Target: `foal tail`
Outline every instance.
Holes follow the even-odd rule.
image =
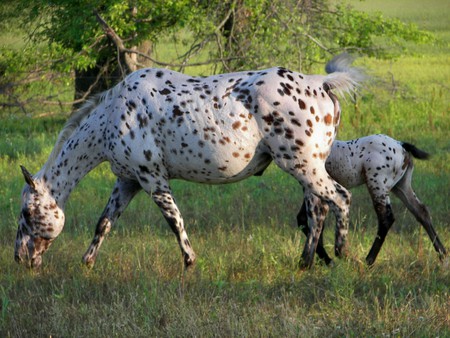
[[[430,154],[418,148],[412,144],[405,142],[401,142],[402,147],[414,157],[418,159],[424,160],[429,159],[430,155]]]
[[[363,69],[351,66],[354,58],[347,53],[343,53],[336,56],[330,61],[326,65],[325,69],[328,74],[324,80],[324,88],[328,93],[328,89],[333,89],[337,91],[337,93],[343,96],[345,93],[350,94],[355,92],[356,88],[360,86],[362,82],[366,79],[366,75]]]

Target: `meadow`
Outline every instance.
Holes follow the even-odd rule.
[[[65,229],[45,255],[42,268],[38,271],[29,270],[13,261],[13,248],[20,208],[20,192],[24,183],[19,167],[22,163],[34,174],[44,163],[68,115],[30,116],[0,113],[0,337],[166,337],[255,337],[450,337],[450,259],[439,260],[426,233],[398,199],[391,197],[396,220],[373,267],[368,269],[364,260],[376,235],[376,217],[365,187],[354,189],[349,240],[349,258],[337,260],[332,268],[317,262],[311,270],[299,271],[298,263],[305,238],[296,226],[296,216],[302,200],[302,191],[296,181],[273,165],[261,176],[230,185],[212,186],[173,180],[172,186],[198,260],[193,268],[185,272],[176,239],[155,205],[144,193],[140,193],[131,203],[105,241],[93,270],[81,265],[81,258],[91,241],[96,224],[114,184],[114,178],[107,164],[100,165],[77,186],[67,204]],[[450,26],[442,8],[449,10],[448,2],[436,0],[413,5],[408,1],[389,2],[379,0],[367,2],[351,1],[359,8],[370,11],[380,10],[434,32],[445,43],[433,46],[415,46],[413,54],[389,61],[363,58],[356,60],[357,65],[365,67],[372,77],[355,104],[348,100],[343,103],[343,119],[339,134],[339,139],[349,139],[375,133],[383,133],[414,144],[432,155],[429,161],[416,161],[412,184],[420,199],[429,207],[435,228],[445,247],[450,249],[450,103],[448,94],[450,73]],[[330,216],[326,223],[324,243],[329,254],[333,252],[333,220]]]

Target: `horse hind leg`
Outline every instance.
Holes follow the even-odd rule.
[[[133,198],[141,188],[137,181],[130,180],[126,180],[118,178],[116,182],[110,197],[99,220],[98,219],[94,237],[89,247],[83,257],[83,261],[87,266],[92,267],[94,264],[99,252],[100,247],[105,237],[109,232],[111,228]]]
[[[349,213],[349,209],[351,201],[351,193],[331,178],[323,166],[323,171],[320,171],[320,167],[316,167],[315,174],[317,181],[303,182],[307,188],[307,194],[311,193],[318,197],[322,206],[326,205],[331,207],[336,217],[335,242],[335,253],[337,257],[343,257],[346,253],[346,243],[348,231]],[[320,208],[314,208],[314,203],[307,207],[307,213],[309,209],[312,216],[309,226],[312,231],[311,236],[316,236],[320,237],[322,229],[322,225],[318,224],[320,219],[322,223],[325,216],[320,214],[324,211]],[[312,264],[314,252],[306,247],[310,245],[310,239],[308,239],[302,257],[307,264]]]
[[[401,200],[408,209],[415,217],[418,222],[424,227],[433,245],[441,260],[447,255],[447,251],[440,240],[432,224],[432,220],[427,207],[419,199],[414,192],[411,185],[412,171],[413,169],[411,165],[403,177],[392,190],[397,197]]]
[[[301,207],[297,215],[297,225],[302,231],[305,235],[308,240],[310,232],[310,228],[308,225],[308,216],[306,210],[306,203],[304,200]],[[319,238],[317,242],[316,252],[320,259],[324,261],[326,265],[329,265],[332,261],[330,257],[325,249],[323,245],[323,224],[317,227],[322,229]],[[325,218],[328,212],[328,205],[321,205],[322,208],[318,214],[323,215],[322,223]],[[303,264],[303,259],[300,265],[303,268],[307,268],[307,266]]]
[[[349,213],[349,209],[351,201],[351,193],[330,177],[325,168],[325,161],[303,154],[304,160],[299,164],[300,158],[288,159],[278,156],[274,153],[272,157],[274,161],[280,168],[294,177],[305,189],[305,196],[314,196],[321,200],[322,204],[331,207],[336,217],[336,229],[335,252],[338,257],[345,254],[345,248],[348,231]],[[308,221],[308,225],[310,229],[309,236],[306,242],[302,257],[302,265],[307,266],[311,266],[314,257],[315,249],[311,245],[315,244],[311,236],[317,236],[317,241],[320,237],[321,231],[317,231],[317,227],[321,226],[318,221],[322,216],[318,216],[320,208],[314,209],[314,205],[307,205],[306,207],[307,214],[310,213],[311,217]]]
[[[335,255],[338,257],[342,257],[347,255],[347,242],[349,219],[349,213],[351,201],[351,193],[341,185],[333,180],[334,187],[335,189],[333,194],[331,194],[332,199],[330,200],[332,209],[335,215],[336,220],[335,233]]]

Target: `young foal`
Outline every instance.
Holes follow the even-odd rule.
[[[224,74],[207,77],[193,77],[163,69],[142,69],[131,74],[117,85],[86,105],[68,121],[44,167],[34,177],[22,167],[26,183],[22,193],[22,210],[20,215],[15,247],[15,258],[18,262],[30,261],[32,267],[40,266],[43,254],[64,227],[64,205],[73,189],[83,177],[101,162],[108,161],[117,179],[113,191],[96,227],[95,236],[83,259],[88,266],[94,264],[102,241],[120,215],[139,190],[143,189],[158,206],[177,238],[186,267],[194,263],[195,256],[169,184],[169,179],[182,179],[203,183],[221,184],[239,181],[262,171],[273,161],[283,170],[292,175],[310,192],[331,205],[337,217],[338,232],[342,241],[336,244],[336,252],[340,253],[344,246],[348,225],[348,212],[351,195],[328,175],[325,169],[325,162],[335,137],[340,118],[339,103],[334,93],[352,92],[362,78],[358,70],[350,67],[350,59],[344,54],[330,61],[327,69],[335,72],[328,75],[304,75],[279,67],[263,70]],[[308,241],[302,257],[309,265],[315,256]]]
[[[426,159],[429,155],[411,144],[395,140],[385,135],[372,135],[349,141],[335,141],[332,146],[331,152],[326,162],[326,170],[335,180],[348,189],[364,184],[368,187],[378,219],[378,232],[369,254],[366,258],[366,262],[370,265],[374,263],[388,232],[394,221],[389,195],[390,190],[400,199],[425,229],[441,259],[447,254],[433,227],[430,215],[426,207],[416,196],[411,186],[411,182],[413,170],[413,157],[420,159]],[[305,200],[297,217],[298,224],[308,237],[310,232],[307,226],[307,214]],[[328,211],[328,205],[321,205],[320,201],[315,200],[308,202],[315,205],[317,215],[322,223]],[[322,232],[320,232],[317,248],[317,255],[328,264],[332,261],[323,247],[322,238]]]

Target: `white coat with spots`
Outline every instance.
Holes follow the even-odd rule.
[[[335,137],[340,118],[340,107],[335,93],[352,92],[361,78],[359,71],[349,66],[350,61],[345,55],[337,57],[330,62],[327,69],[335,72],[328,75],[305,75],[279,67],[263,70],[224,74],[207,77],[194,77],[163,69],[142,69],[131,74],[113,88],[87,104],[68,121],[44,167],[34,177],[22,167],[26,183],[22,193],[22,210],[20,215],[15,248],[15,260],[30,262],[32,267],[38,267],[42,260],[41,256],[62,230],[64,223],[64,206],[70,193],[82,178],[101,162],[108,161],[117,179],[115,186],[96,228],[95,236],[83,259],[88,266],[94,263],[104,237],[138,191],[143,189],[158,206],[177,237],[186,267],[194,263],[195,255],[185,230],[182,217],[173,197],[169,183],[170,179],[183,179],[196,182],[218,184],[238,181],[261,172],[273,161],[283,170],[295,177],[307,191],[330,204],[337,215],[337,224],[342,241],[336,244],[337,253],[342,250],[347,232],[350,195],[346,189],[330,178],[325,169],[325,162]],[[302,256],[308,267],[313,259],[315,247],[308,241]]]
[[[419,199],[413,191],[411,184],[413,169],[413,157],[420,159],[426,159],[429,155],[425,152],[408,143],[398,141],[385,135],[376,134],[349,141],[334,141],[330,155],[326,161],[326,168],[329,174],[339,183],[349,189],[365,184],[371,197],[378,219],[378,228],[377,235],[370,251],[366,258],[366,262],[370,265],[374,263],[388,232],[394,221],[389,195],[391,191],[399,198],[425,229],[441,259],[446,255],[446,251],[433,227],[430,214],[427,208]],[[297,217],[298,223],[308,237],[310,232],[307,226],[307,211],[304,203]],[[317,248],[317,254],[327,264],[331,263],[331,259],[324,249],[320,232]],[[322,222],[329,208],[316,199],[314,206]],[[323,227],[319,225],[319,230]]]

